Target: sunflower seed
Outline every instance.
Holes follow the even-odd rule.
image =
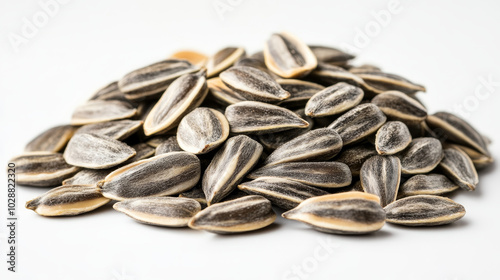
[[[152,137],[146,140],[146,144],[154,148],[156,148],[166,141],[171,141],[173,140],[169,140],[172,136],[176,136],[175,135],[171,135],[165,134],[167,135],[160,135]],[[176,139],[175,142],[177,141]]]
[[[172,128],[178,124],[184,115],[201,104],[208,92],[204,70],[193,74],[187,74],[180,77],[173,82],[168,88],[146,118],[144,125],[144,131],[146,136],[148,136],[166,131]]]
[[[491,165],[494,161],[493,157],[489,155],[485,155],[479,152],[474,149],[464,146],[456,144],[454,144],[446,143],[446,147],[454,148],[462,151],[466,153],[470,158],[474,164],[475,168],[478,169],[484,168]]]
[[[94,134],[108,137],[112,138],[116,140],[123,140],[127,138],[131,135],[138,131],[142,127],[143,121],[127,120],[120,120],[118,121],[114,121],[98,123],[85,125],[78,129],[75,134],[80,134],[84,133],[89,134]]]
[[[253,101],[245,101],[231,105],[226,108],[225,115],[229,123],[232,134],[233,133],[261,134],[288,130],[294,128],[305,128],[309,126],[308,122],[301,118],[295,113],[287,109],[274,105]]]
[[[405,149],[412,141],[412,137],[408,128],[405,124],[399,121],[391,121],[386,123],[377,131],[376,136],[375,143],[375,147],[378,153],[382,155],[392,155],[397,153]]]
[[[195,186],[199,179],[201,173],[199,160],[195,155],[185,152],[170,152],[172,153],[163,154],[147,159],[142,160],[122,167],[109,174],[104,180],[99,182],[98,184],[104,196],[119,201],[131,198],[135,198],[153,196],[164,196],[177,194],[185,191]]]
[[[89,212],[109,202],[110,199],[103,197],[95,186],[77,185],[73,185],[69,186],[62,186],[55,188],[36,198],[27,202],[25,207],[36,212],[38,214],[42,216],[73,216]]]
[[[205,55],[201,53],[194,51],[186,50],[182,50],[184,51],[178,51],[171,55],[170,58],[172,59],[185,60],[192,64],[193,65],[200,67],[204,67],[208,61],[208,57]]]
[[[422,137],[413,139],[406,149],[398,154],[396,155],[400,158],[402,167],[402,174],[418,174],[430,172],[432,170],[437,166],[443,157],[443,152],[442,145],[440,141],[434,138],[428,137]]]
[[[359,71],[355,74],[363,79],[364,83],[362,84],[365,89],[378,94],[388,91],[395,90],[400,91],[404,93],[411,94],[415,93],[419,91],[425,92],[426,91],[425,87],[414,83],[398,75],[393,74],[385,73],[381,71],[369,71],[363,72]]]
[[[183,151],[183,150],[179,145],[177,140],[177,136],[170,136],[160,144],[156,147],[155,156],[162,154],[168,153],[170,152]]]
[[[376,155],[365,161],[361,168],[360,175],[360,180],[364,191],[376,195],[380,198],[380,202],[383,207],[391,203],[396,200],[401,177],[401,164],[399,158],[392,156],[384,156]]]
[[[387,222],[407,226],[431,226],[448,224],[457,221],[465,215],[465,210],[463,206],[448,198],[430,195],[416,195],[401,199],[400,199],[387,206],[384,208],[387,218],[386,217]]]
[[[190,221],[188,227],[198,230],[204,230],[215,233],[222,234],[245,232],[260,229],[273,223],[276,219],[276,215],[272,209],[270,201],[258,195],[252,195],[225,202],[218,203],[208,207],[195,215]]]
[[[439,165],[442,170],[452,181],[463,189],[469,191],[475,190],[476,186],[479,182],[478,175],[474,166],[471,160],[466,153],[460,150],[452,148],[444,149],[444,156],[442,160]]]
[[[230,67],[237,61],[241,58],[245,56],[245,52],[244,48],[231,47],[227,47],[219,51],[208,60],[206,68],[207,68],[207,77],[210,78],[216,76],[221,72]]]
[[[63,186],[78,185],[85,185],[96,186],[99,181],[104,180],[107,175],[113,171],[109,169],[96,170],[92,169],[83,169],[77,173],[72,177],[65,180],[62,183]]]
[[[124,213],[134,219],[142,223],[153,225],[171,227],[186,227],[190,219],[202,209],[200,203],[193,199],[176,197],[147,197],[143,198],[128,199],[114,204],[113,208],[118,211]]]
[[[317,65],[317,60],[315,56],[308,46],[297,38],[290,34],[284,32],[277,34],[273,34],[266,43],[264,49],[264,55],[266,66],[273,72],[281,77],[288,78],[303,77],[312,71]]]
[[[284,106],[289,108],[294,107],[304,107],[309,99],[315,94],[325,88],[324,86],[311,82],[293,79],[279,79],[275,81],[277,81],[282,88],[286,91],[290,93],[290,97],[278,103],[280,106]]]
[[[118,83],[119,88],[125,95],[127,99],[134,101],[140,101],[149,98],[153,98],[158,96],[169,87],[172,82],[180,76],[198,71],[199,67],[192,64],[185,60],[171,59],[167,59],[133,71],[125,75]]]
[[[316,230],[323,232],[339,234],[365,234],[377,231],[382,228],[385,223],[385,213],[380,204],[379,198],[375,195],[359,192],[348,192],[344,193],[326,195],[310,198],[302,202],[295,208],[281,215],[285,218],[300,221],[312,226]]]
[[[61,151],[73,135],[76,129],[70,125],[64,125],[51,128],[41,133],[26,145],[24,151],[27,152],[57,152]]]
[[[447,177],[441,174],[437,174],[423,174],[415,175],[411,177],[403,184],[399,187],[398,195],[403,197],[417,195],[440,195],[446,193],[451,192],[459,188],[459,186],[450,181]]]
[[[381,71],[381,68],[374,65],[368,64],[362,64],[364,65],[357,66],[353,66],[348,68],[349,72],[353,73],[353,74],[369,72],[376,72]]]
[[[89,100],[115,100],[128,102],[128,99],[126,99],[125,95],[121,92],[118,86],[118,82],[114,81],[100,89],[96,92],[93,95]]]
[[[372,144],[366,143],[357,145],[346,148],[335,158],[335,161],[347,164],[353,176],[358,176],[360,172],[362,164],[369,158],[375,155],[377,155],[377,151],[375,149]]]
[[[371,102],[376,105],[389,117],[406,122],[420,122],[426,119],[427,111],[424,106],[417,101],[411,98],[405,94],[401,92],[395,91],[389,91],[380,94],[374,97]]]
[[[202,208],[202,209],[207,207],[207,201],[205,195],[201,186],[201,184],[199,184],[187,191],[180,194],[179,193],[179,197],[181,197],[193,199],[199,202]]]
[[[489,155],[489,152],[483,136],[479,133],[469,124],[464,120],[450,113],[443,112],[439,112],[432,115],[429,115],[426,120],[431,129],[439,129],[441,134],[447,137],[447,139],[452,141],[475,149],[485,155]]]
[[[64,179],[71,177],[79,171],[79,168],[68,164],[60,153],[42,152],[34,152],[28,153],[13,158],[9,161],[15,163],[16,167],[16,182],[21,185],[44,187],[48,187],[60,185]]]
[[[336,84],[340,82],[344,82],[356,86],[358,86],[364,83],[362,79],[354,74],[338,66],[331,65],[322,63],[319,63],[317,68],[310,73],[309,77],[321,84],[329,86]]]
[[[268,74],[274,79],[279,79],[280,77],[275,74],[266,67],[264,60],[260,60],[255,58],[247,57],[243,57],[238,60],[234,65],[235,66],[243,66],[255,68],[267,73]]]
[[[252,67],[244,66],[233,66],[220,74],[220,78],[225,85],[244,98],[248,100],[267,102],[273,102],[275,103],[290,97],[290,93],[284,90],[270,75],[263,71]]]
[[[386,117],[378,107],[369,103],[359,105],[348,111],[342,115],[327,127],[334,129],[342,138],[344,146],[359,141],[378,130],[386,121]]]
[[[215,77],[217,78],[212,78],[207,81],[207,83],[210,93],[210,97],[217,102],[223,105],[229,105],[237,103],[242,101],[246,101],[246,99],[225,85],[219,77]]]
[[[328,63],[340,66],[346,65],[348,61],[355,58],[356,57],[352,55],[335,48],[322,46],[309,46],[311,50],[314,54],[319,62]]]
[[[306,115],[314,117],[318,117],[329,116],[342,113],[354,107],[360,103],[364,95],[363,90],[355,86],[350,85],[343,82],[341,82],[324,89],[310,98],[305,107]]]
[[[183,118],[178,127],[177,134],[177,139],[179,146],[184,150],[196,154],[203,154],[209,152],[222,144],[227,138],[229,134],[229,125],[224,115],[218,111],[210,108],[201,108],[201,107],[192,111]]]
[[[288,210],[296,207],[300,203],[306,199],[311,197],[324,195],[328,194],[328,192],[294,181],[280,178],[266,177],[260,177],[260,178],[238,185],[239,189],[251,195],[260,195],[271,201],[275,205],[283,209]]]
[[[260,177],[274,177],[292,180],[312,186],[328,188],[337,188],[347,186],[351,184],[352,177],[348,166],[342,163],[336,162],[292,162],[262,167],[250,173],[247,177],[251,179],[256,179]]]
[[[245,176],[257,163],[263,151],[263,147],[257,142],[244,135],[240,135],[228,139],[222,148],[214,156],[210,164],[205,171],[202,181],[202,187],[209,205],[213,204],[220,201],[238,186],[237,185]]]
[[[130,118],[136,115],[137,110],[130,105],[131,104],[126,102],[115,100],[91,100],[80,106],[76,108],[72,115],[71,124],[74,125],[82,125],[109,121]]]
[[[274,165],[289,162],[312,161],[324,161],[332,158],[339,153],[342,148],[342,140],[338,134],[333,129],[325,128],[321,128],[310,131],[291,140],[285,143],[279,147],[267,157],[264,163],[265,166]]]

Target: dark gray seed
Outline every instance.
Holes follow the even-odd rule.
[[[309,77],[321,84],[329,86],[340,82],[344,82],[353,85],[358,86],[364,83],[362,79],[354,74],[346,70],[341,67],[327,64],[323,63],[318,63],[318,67],[310,73]]]
[[[343,82],[341,82],[324,89],[313,96],[311,98],[307,103],[305,109],[306,115],[313,117],[320,117],[329,116],[342,113],[354,107],[360,103],[364,95],[363,90],[355,86],[350,85]]]
[[[183,151],[183,150],[179,145],[177,140],[177,136],[170,136],[160,144],[156,147],[155,156],[158,155],[171,152],[179,151]]]
[[[388,91],[395,90],[400,91],[407,94],[411,94],[415,93],[419,91],[425,92],[426,91],[425,87],[414,83],[398,75],[393,74],[385,73],[381,71],[367,71],[365,72],[357,71],[356,75],[360,77],[365,81],[362,85],[365,89],[378,94]]]
[[[118,84],[119,88],[125,95],[127,99],[134,101],[140,101],[147,98],[152,98],[158,96],[169,87],[172,82],[180,76],[198,71],[199,67],[192,64],[185,60],[171,59],[167,59],[136,70],[129,73],[119,80]]]
[[[118,211],[124,213],[130,217],[142,223],[153,225],[171,227],[186,227],[190,219],[202,209],[200,203],[193,199],[176,197],[147,197],[143,198],[128,199],[114,204],[113,208]]]
[[[136,151],[132,148],[124,143],[108,137],[91,134],[81,133],[73,136],[66,147],[64,154],[64,158],[69,164],[90,169],[104,169],[112,167],[124,162],[135,155],[136,155]]]
[[[343,163],[349,166],[349,168],[353,176],[358,176],[362,165],[367,159],[377,154],[377,152],[373,146],[369,143],[365,143],[356,145],[343,150],[335,159],[335,161]]]
[[[279,147],[266,158],[263,165],[267,166],[279,164],[287,162],[314,161],[325,161],[330,159],[339,153],[342,148],[342,139],[333,129],[325,128],[321,128],[310,131],[291,140],[285,143]]]
[[[280,77],[275,74],[271,71],[269,70],[265,64],[264,60],[262,60],[250,57],[243,57],[238,60],[234,65],[235,66],[241,66],[252,67],[260,70],[265,72],[270,75],[273,79],[279,79]]]
[[[272,209],[270,201],[261,196],[255,195],[251,195],[229,201],[218,203],[208,207],[196,214],[190,221],[188,227],[198,230],[204,230],[215,233],[224,234],[244,232],[256,230],[267,226],[273,223],[276,219],[276,215]]]
[[[60,152],[64,147],[73,135],[76,129],[76,128],[70,125],[61,125],[49,129],[41,133],[28,143],[25,147],[24,152]]]
[[[229,105],[237,103],[242,101],[246,101],[246,99],[236,92],[231,89],[225,85],[219,77],[215,77],[217,78],[212,78],[207,81],[207,83],[210,93],[210,98],[223,105]]]
[[[262,167],[250,173],[247,177],[251,179],[256,179],[260,177],[275,177],[297,181],[312,186],[328,188],[338,188],[350,185],[352,180],[352,176],[348,166],[342,163],[336,162],[292,162]]]
[[[260,195],[268,199],[275,205],[283,209],[288,210],[296,207],[300,203],[306,199],[312,197],[324,195],[328,194],[328,192],[294,181],[280,178],[268,177],[261,177],[252,181],[242,183],[237,187],[241,190],[251,195]]]
[[[387,206],[384,208],[387,218],[387,222],[407,226],[432,226],[448,224],[457,221],[465,215],[465,210],[463,206],[448,198],[430,195],[416,195],[401,199],[400,199]]]
[[[400,186],[399,190],[398,195],[403,197],[415,195],[439,195],[451,192],[459,188],[459,186],[451,181],[445,176],[441,174],[418,174],[420,175],[415,175],[408,179],[405,183]]]
[[[389,117],[399,120],[407,122],[420,122],[426,119],[427,115],[427,111],[424,106],[404,93],[396,91],[389,91],[380,94],[374,97],[371,102],[379,107],[382,112]]]
[[[26,208],[34,211],[41,216],[72,216],[82,214],[93,210],[109,202],[110,199],[103,197],[99,191],[95,186],[77,185],[73,185],[69,186],[62,186],[52,189],[46,193],[30,201],[26,202]]]
[[[231,105],[226,108],[225,115],[229,123],[230,127],[232,133],[260,134],[283,131],[295,128],[305,128],[309,126],[308,122],[301,118],[295,113],[287,109],[274,105],[253,101],[245,101]]]
[[[405,149],[412,141],[412,137],[408,128],[405,124],[399,121],[391,121],[386,123],[377,131],[375,141],[375,147],[378,153],[384,155],[392,155],[397,153]]]
[[[385,122],[387,118],[377,106],[369,103],[359,105],[348,111],[342,115],[327,127],[334,129],[342,138],[344,146],[361,140],[378,130]]]
[[[346,65],[348,61],[355,58],[355,56],[347,53],[335,48],[322,46],[309,46],[311,50],[314,54],[319,62],[328,63],[340,66]]]
[[[376,195],[380,198],[380,202],[383,207],[395,201],[400,183],[401,175],[401,164],[399,159],[394,156],[384,156],[376,155],[365,161],[361,168],[360,175],[360,180],[364,191]]]
[[[178,194],[190,189],[198,183],[201,173],[199,160],[195,155],[185,152],[170,152],[172,153],[163,154],[126,165],[112,172],[102,181],[98,184],[104,196],[119,201],[131,198],[135,198],[153,196],[164,196]]]
[[[348,68],[350,72],[354,74],[361,73],[370,72],[374,72],[381,71],[381,68],[377,66],[369,64],[362,64],[364,65],[357,66],[353,66]]]
[[[474,165],[476,169],[480,169],[485,168],[491,165],[494,161],[493,157],[490,155],[485,155],[481,153],[474,149],[470,148],[466,146],[455,144],[446,143],[445,147],[449,148],[447,147],[458,149],[466,153],[470,158],[474,164]]]
[[[402,167],[402,174],[418,174],[430,172],[432,170],[437,166],[443,157],[443,152],[442,145],[440,141],[434,138],[428,137],[422,137],[413,139],[408,147],[397,155],[400,158]]]
[[[136,115],[137,110],[129,103],[121,101],[115,100],[91,100],[80,106],[76,108],[72,115],[71,124],[74,125],[82,125],[109,121],[130,118]]]
[[[97,186],[98,181],[104,180],[107,175],[112,172],[112,169],[104,169],[100,170],[88,169],[83,169],[77,173],[72,177],[65,180],[62,183],[63,186],[78,185],[82,185]]]
[[[116,100],[129,102],[128,101],[123,92],[121,92],[118,86],[118,82],[116,81],[115,81],[101,88],[96,92],[94,94],[89,100]]]
[[[365,234],[377,231],[382,228],[385,223],[386,214],[380,205],[379,197],[371,194],[359,192],[344,192],[346,193],[332,194],[309,198],[301,203],[295,208],[281,215],[285,218],[300,221],[305,223],[311,226],[318,231],[337,234]]]
[[[206,68],[207,68],[207,77],[210,78],[216,76],[221,72],[230,67],[237,61],[241,58],[245,56],[245,50],[240,47],[227,47],[219,51],[208,60]]]
[[[12,158],[9,162],[15,163],[16,178],[16,183],[22,185],[42,187],[50,187],[60,185],[65,179],[70,177],[77,173],[80,169],[79,168],[68,164],[60,153],[42,152],[31,152],[33,153],[28,153]]]
[[[452,148],[448,148],[444,150],[444,156],[442,160],[439,165],[441,169],[452,181],[463,189],[469,191],[474,191],[479,181],[478,175],[472,161],[466,153],[460,150]]]
[[[315,94],[325,88],[324,86],[314,83],[300,80],[292,79],[279,79],[275,81],[277,81],[284,90],[290,93],[290,97],[278,103],[280,106],[284,106],[289,108],[294,107],[304,107],[309,99]]]
[[[229,138],[224,145],[215,155],[204,173],[202,181],[202,187],[206,197],[208,205],[210,205],[220,201],[238,186],[237,185],[257,163],[262,153],[263,148],[259,143],[244,135]]]
[[[98,123],[85,125],[78,129],[75,134],[80,134],[84,133],[89,134],[94,134],[108,137],[112,138],[116,140],[123,140],[127,138],[131,135],[138,131],[142,126],[143,122],[135,120],[117,120],[119,121],[114,121]]]

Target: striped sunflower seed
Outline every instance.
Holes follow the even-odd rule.
[[[70,177],[77,173],[80,169],[79,168],[68,164],[60,153],[42,152],[33,152],[31,153],[27,153],[13,158],[9,161],[15,163],[16,167],[16,182],[21,185],[44,187],[50,187],[60,185],[65,179]]]
[[[327,127],[334,129],[341,137],[344,145],[347,145],[359,141],[375,132],[385,123],[387,118],[379,108],[372,104],[368,103],[359,105],[348,111],[342,115]]]
[[[362,164],[369,158],[377,154],[377,152],[373,146],[369,143],[364,143],[349,147],[341,152],[335,159],[335,161],[340,162],[346,164],[349,168],[353,176],[359,176]]]
[[[186,227],[190,219],[202,209],[200,203],[193,199],[176,197],[146,197],[142,198],[128,199],[114,204],[113,208],[118,211],[124,213],[130,217],[142,223],[153,225],[171,227]]]
[[[325,87],[321,85],[311,82],[294,79],[278,79],[276,80],[282,88],[286,91],[290,93],[290,97],[278,103],[280,106],[284,106],[290,108],[301,107],[303,108],[311,97],[318,92],[324,89]]]
[[[104,122],[108,121],[131,118],[136,115],[137,111],[131,104],[126,102],[115,100],[91,100],[82,105],[77,107],[73,113],[71,121],[71,124],[76,126],[94,123]]]
[[[270,75],[263,71],[256,68],[245,66],[233,66],[220,74],[220,78],[226,86],[247,100],[267,102],[273,102],[275,103],[288,98],[291,95],[281,87]]]
[[[309,126],[308,122],[301,118],[295,113],[287,109],[275,105],[252,101],[245,101],[231,105],[226,108],[225,115],[229,123],[230,127],[232,133],[260,134],[283,131],[295,128],[305,128]]]
[[[361,168],[360,175],[360,179],[363,189],[366,193],[370,193],[376,195],[380,198],[380,202],[383,207],[395,201],[399,188],[401,177],[401,164],[399,158],[392,156],[384,156],[376,155],[365,161]]]
[[[423,174],[415,175],[411,177],[404,183],[400,187],[398,192],[398,196],[404,197],[408,196],[419,195],[439,195],[451,192],[459,188],[459,186],[451,181],[445,176],[441,174],[432,173],[430,174]]]
[[[183,116],[193,109],[199,106],[203,101],[208,92],[204,70],[193,74],[187,74],[178,78],[173,82],[171,84],[151,111],[144,122],[144,132],[146,136],[161,133],[173,128],[179,123]]]
[[[257,163],[262,153],[263,148],[259,143],[244,135],[229,138],[224,145],[215,155],[204,173],[202,181],[202,187],[206,197],[208,206],[222,200],[226,196],[237,187],[237,185]]]
[[[369,72],[376,72],[381,71],[381,68],[377,66],[369,64],[364,64],[362,65],[356,66],[352,66],[348,68],[349,72],[353,73],[353,74]]]
[[[439,164],[441,169],[452,181],[463,189],[469,191],[473,191],[476,187],[479,182],[478,174],[471,160],[468,155],[464,152],[460,150],[452,148],[448,148],[443,151],[444,156],[442,160]]]
[[[72,216],[82,214],[93,210],[102,206],[110,201],[110,199],[103,197],[95,186],[77,185],[73,185],[71,186],[62,186],[52,189],[46,193],[26,203],[26,208],[34,211],[41,216]]]
[[[338,188],[350,185],[351,184],[352,176],[347,165],[337,162],[292,162],[262,167],[250,173],[247,177],[251,179],[256,179],[260,177],[274,177],[292,180],[312,186],[328,188]]]
[[[465,215],[465,210],[463,206],[448,198],[431,195],[416,195],[397,200],[384,208],[387,218],[386,217],[387,222],[407,226],[433,226],[453,223],[461,218]]]
[[[243,57],[238,60],[234,65],[235,66],[243,66],[255,68],[267,73],[268,74],[274,79],[279,79],[280,77],[275,74],[267,68],[264,61],[256,58],[248,57]]]
[[[128,100],[125,96],[120,90],[118,86],[118,82],[114,81],[96,91],[89,100],[115,100],[128,102]]]
[[[109,169],[93,170],[95,169],[83,169],[70,178],[67,179],[62,182],[63,187],[64,186],[78,185],[82,185],[97,186],[98,181],[104,180],[107,175],[113,171]]]
[[[143,122],[135,120],[120,120],[116,121],[97,123],[85,125],[81,127],[77,130],[75,134],[80,134],[84,133],[89,134],[94,134],[107,137],[112,138],[116,140],[123,140],[127,138],[131,135],[138,131],[142,126]]]
[[[119,201],[131,198],[135,198],[153,196],[164,196],[178,194],[183,192],[195,186],[199,179],[201,174],[199,159],[195,155],[185,152],[170,152],[172,153],[163,154],[150,158],[138,161],[122,167],[109,174],[104,180],[99,182],[98,184],[104,196]]]
[[[312,130],[285,143],[279,147],[267,157],[264,163],[265,166],[274,165],[289,162],[312,161],[325,161],[330,159],[339,153],[342,148],[342,139],[333,129],[325,128]]]
[[[323,63],[319,63],[317,68],[308,76],[320,84],[328,86],[336,84],[340,82],[344,82],[353,85],[358,86],[363,84],[365,82],[361,78],[354,74],[346,70],[341,67]]]
[[[24,152],[60,152],[64,147],[73,135],[76,129],[76,128],[70,125],[61,125],[49,129],[41,133],[28,143],[25,147]]]
[[[216,76],[223,71],[232,66],[232,65],[246,54],[244,48],[238,47],[227,47],[220,50],[215,54],[211,57],[209,59],[206,66],[207,70],[207,77],[210,78]]]
[[[329,116],[342,113],[354,107],[360,103],[364,95],[363,90],[355,86],[350,85],[343,82],[341,82],[324,89],[318,92],[313,96],[310,99],[307,103],[305,109],[306,115],[313,117],[320,117]]]
[[[404,93],[396,91],[389,91],[380,94],[376,96],[372,99],[371,103],[377,105],[384,114],[391,118],[405,122],[420,122],[425,120],[427,116],[427,111],[424,106]]]
[[[136,155],[136,151],[132,148],[124,143],[108,137],[91,134],[81,133],[73,136],[67,146],[63,155],[67,163],[72,165],[92,169],[104,169],[112,167],[124,162],[130,158]]]
[[[155,154],[155,156],[162,154],[168,153],[170,152],[183,151],[183,150],[179,145],[177,140],[177,136],[170,136],[160,144],[156,147]]]
[[[339,66],[347,65],[348,61],[356,57],[352,55],[335,48],[322,46],[309,46],[311,50],[317,58],[318,62],[327,63]]]
[[[301,203],[295,208],[281,215],[285,218],[300,221],[312,226],[316,230],[323,232],[338,234],[365,234],[374,232],[380,230],[385,223],[386,214],[380,205],[379,198],[375,195],[359,192],[345,192],[347,193],[332,194],[309,198]]]
[[[246,101],[246,99],[225,85],[219,77],[215,77],[217,78],[212,78],[207,81],[207,84],[210,91],[210,97],[217,102],[223,105],[229,105],[237,103],[242,101]]]
[[[484,155],[488,155],[490,154],[483,136],[468,123],[464,120],[450,113],[443,112],[439,112],[427,117],[426,121],[432,130],[439,130],[440,136],[446,136],[446,139],[475,149]]]
[[[276,219],[276,215],[272,209],[270,201],[261,196],[251,195],[233,200],[214,204],[197,213],[190,221],[188,227],[198,230],[204,230],[215,233],[222,234],[237,233],[251,231],[263,228],[273,223]]]
[[[266,43],[264,49],[264,57],[267,68],[279,76],[286,78],[291,78],[302,77],[310,73],[317,65],[317,60],[314,54],[307,45],[291,34],[283,32],[278,34],[273,34]]]
[[[443,157],[443,151],[441,142],[434,138],[428,137],[414,138],[406,149],[398,154],[396,155],[401,159],[402,171],[403,174],[418,174],[430,172],[438,165]]]
[[[316,188],[294,181],[280,178],[266,177],[260,177],[260,178],[238,185],[239,189],[251,195],[260,195],[271,201],[271,203],[283,209],[288,210],[294,208],[303,201],[311,197],[319,196],[329,194],[326,191]]]
[[[427,90],[422,85],[416,84],[398,75],[393,74],[385,73],[381,71],[370,71],[362,72],[360,71],[355,74],[364,80],[363,86],[365,89],[378,94],[388,91],[395,90],[400,91],[407,94],[412,94],[420,91],[424,92]]]
[[[185,60],[187,61],[193,65],[200,67],[204,67],[208,61],[208,57],[205,55],[196,51],[186,50],[182,50],[174,53],[169,57],[172,59]]]
[[[180,76],[198,71],[200,68],[192,64],[185,60],[171,59],[167,59],[136,70],[129,73],[119,80],[118,85],[120,90],[125,94],[126,98],[132,101],[140,101],[145,99],[159,97],[159,95],[167,89],[172,82]]]
[[[448,147],[458,149],[466,153],[470,158],[474,164],[474,165],[476,169],[480,169],[485,168],[491,165],[494,161],[493,157],[490,155],[485,155],[481,153],[474,149],[470,148],[466,146],[455,144],[446,143],[446,147]]]
[[[378,153],[382,155],[392,155],[397,153],[405,149],[412,141],[412,137],[408,128],[405,124],[399,121],[391,121],[386,123],[377,131],[375,141],[375,147]]]

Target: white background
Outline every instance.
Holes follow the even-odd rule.
[[[227,45],[245,46],[249,54],[259,50],[272,32],[288,30],[308,43],[357,47],[357,63],[372,63],[425,85],[429,92],[420,95],[430,111],[453,110],[454,106],[466,106],[467,120],[494,140],[490,151],[499,159],[499,83],[486,89],[480,79],[500,81],[499,1],[400,1],[399,8],[382,27],[373,14],[387,9],[389,1],[248,1],[236,0],[174,1],[68,1],[49,16],[47,22],[38,27],[26,37],[22,32],[23,27],[44,11],[38,1],[1,1],[0,6],[0,67],[1,163],[6,165],[10,158],[22,152],[24,145],[42,130],[69,121],[73,108],[83,102],[98,88],[134,69],[157,61],[182,48],[194,49],[210,54]],[[68,218],[43,218],[24,208],[24,202],[46,191],[40,188],[18,187],[18,273],[7,272],[4,260],[6,241],[6,192],[1,190],[0,213],[0,279],[9,279],[258,279],[500,279],[500,229],[499,176],[494,167],[480,173],[480,184],[474,193],[459,192],[452,197],[467,208],[467,216],[453,225],[434,228],[406,228],[387,225],[378,233],[367,236],[341,236],[319,233],[299,223],[279,218],[273,227],[253,233],[230,236],[222,236],[185,229],[168,229],[139,224],[108,206],[89,214]],[[372,28],[363,44],[355,40],[366,27]],[[9,41],[14,36],[24,36],[25,40],[17,46]],[[292,274],[293,267],[299,267],[304,274]],[[213,5],[229,9],[218,12]],[[332,243],[327,252],[322,243]],[[8,185],[3,171],[2,184]]]

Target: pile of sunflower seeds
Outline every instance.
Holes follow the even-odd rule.
[[[41,187],[56,187],[26,203],[26,207],[43,216],[65,216],[82,214],[114,201],[113,207],[142,223],[170,227],[186,227],[218,233],[235,233],[255,230],[271,225],[276,219],[275,207],[285,210],[283,218],[300,221],[319,231],[341,234],[366,234],[381,229],[386,222],[408,226],[431,226],[451,223],[466,215],[463,206],[444,196],[459,189],[473,191],[478,183],[477,169],[485,168],[494,161],[487,147],[491,141],[462,119],[447,112],[430,114],[416,96],[424,87],[398,75],[388,73],[373,65],[352,66],[353,56],[334,48],[308,45],[287,32],[271,35],[261,52],[248,56],[242,47],[227,47],[209,57],[194,51],[177,52],[167,59],[136,70],[97,91],[87,102],[75,109],[70,123],[47,130],[28,143],[23,154],[14,158],[20,184]]]

